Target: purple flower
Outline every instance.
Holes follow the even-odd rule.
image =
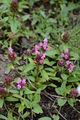
[[[40,46],[39,45],[35,45],[35,51],[40,49]]]
[[[19,79],[19,81],[17,83],[17,88],[20,89],[24,89],[26,85],[26,80],[24,79]]]
[[[38,44],[36,45],[35,46],[32,50],[32,53],[35,53],[36,55],[40,54],[40,50],[39,52],[40,48],[40,46]]]
[[[70,61],[68,61],[70,60],[66,61],[66,67],[70,74],[74,69],[75,65]]]
[[[59,66],[63,67],[64,65],[64,61],[63,60],[59,60],[58,63]]]
[[[39,64],[43,64],[44,62],[44,60],[46,56],[45,52],[41,57],[39,62],[41,63]]]
[[[61,52],[61,57],[66,60],[69,60],[70,56],[70,54],[69,49],[66,49],[66,51],[62,53]]]
[[[35,63],[38,63],[43,64],[44,62],[45,57],[46,57],[45,53],[43,54],[37,54],[35,60],[34,59]]]
[[[49,39],[45,38],[42,44],[42,47],[46,52],[48,48],[48,40]]]
[[[33,49],[32,48],[32,53],[36,54],[35,55],[34,63],[36,64],[37,63],[43,64],[44,63],[45,55],[46,57],[45,52],[47,51],[48,47],[48,41],[45,37],[44,41],[39,43],[40,44],[35,45]]]

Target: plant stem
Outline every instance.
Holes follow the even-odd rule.
[[[38,81],[39,69],[39,65],[37,63],[36,68],[36,78],[35,83],[39,82]]]

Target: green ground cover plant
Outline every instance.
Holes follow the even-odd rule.
[[[76,108],[76,105],[80,104],[80,53],[79,49],[80,37],[80,2],[74,0],[70,1],[66,0],[19,0],[21,1],[15,0],[4,0],[0,2],[0,60],[6,65],[6,70],[4,67],[5,74],[0,77],[0,120],[74,120],[79,120],[80,116],[80,108]],[[75,115],[69,116],[67,113],[67,117],[63,112],[65,108],[67,105],[66,109],[69,108],[77,113],[77,117],[73,116]]]

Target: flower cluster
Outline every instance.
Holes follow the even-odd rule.
[[[68,71],[69,73],[73,72],[75,66],[70,60],[70,54],[69,49],[66,49],[66,51],[62,53],[61,52],[61,56],[62,60],[58,61],[58,65],[62,67],[65,67]]]
[[[8,49],[8,58],[12,61],[14,61],[16,59],[17,55],[16,54],[10,46]]]
[[[45,56],[46,58],[46,53],[45,53],[48,49],[48,41],[45,37],[44,41],[39,43],[40,44],[35,45],[33,49],[32,50],[32,54],[33,52],[36,56],[34,62],[37,63],[43,64],[44,62]]]
[[[19,81],[18,81],[16,86],[17,86],[18,89],[24,89],[26,86],[26,79],[19,79]]]

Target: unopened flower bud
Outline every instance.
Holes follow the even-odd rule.
[[[12,61],[14,61],[16,59],[17,55],[16,54],[11,47],[9,48],[8,49],[8,58]]]
[[[63,42],[67,43],[69,40],[69,33],[67,32],[63,32],[65,33],[62,33],[61,37]]]
[[[5,76],[4,81],[5,86],[6,85],[10,85],[12,81],[12,77],[10,76]]]
[[[59,60],[58,63],[59,66],[63,67],[64,65],[64,61],[63,60]]]
[[[15,11],[18,9],[18,0],[12,0],[11,4],[11,8],[14,12]]]
[[[7,93],[5,88],[4,87],[0,87],[0,97],[4,97],[6,94]]]
[[[79,92],[75,89],[72,89],[70,92],[71,97],[77,97],[78,93]]]

